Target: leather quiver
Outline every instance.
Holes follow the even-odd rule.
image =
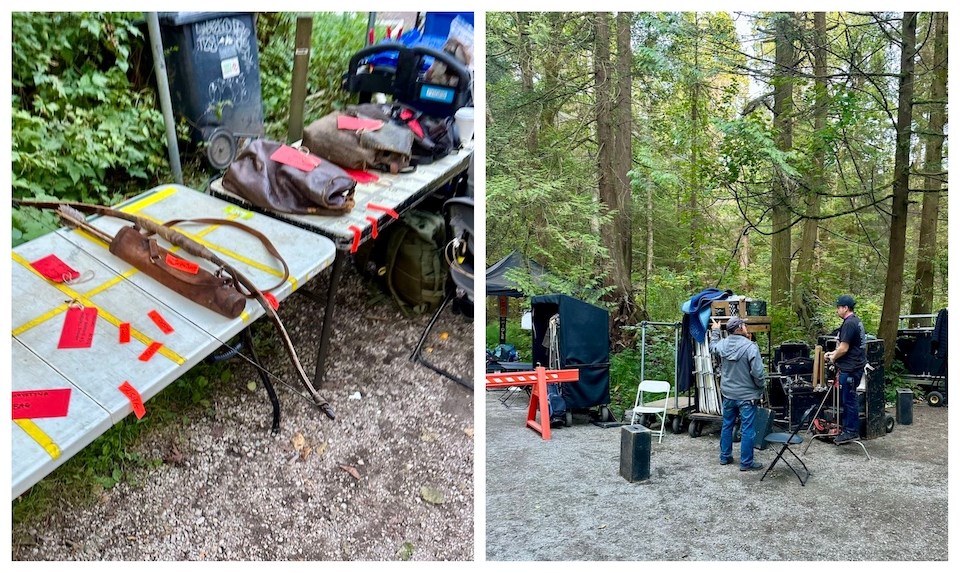
[[[167,255],[177,257],[156,243],[155,239],[146,237],[137,229],[127,225],[118,231],[110,244],[109,250],[113,254],[165,286],[200,305],[228,318],[238,318],[246,306],[246,297],[235,288],[232,279],[217,276],[201,267],[195,274],[172,267],[167,262]]]

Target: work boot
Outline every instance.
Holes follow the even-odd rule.
[[[719,465],[727,465],[731,463],[732,459],[733,458],[721,458],[719,463],[721,464]]]
[[[834,443],[838,445],[849,442],[857,440],[859,438],[858,434],[850,432],[843,432],[834,439]]]
[[[751,465],[746,467],[742,466],[740,467],[740,471],[753,471],[761,469],[765,466],[758,461],[754,461]]]

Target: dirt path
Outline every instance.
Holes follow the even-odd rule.
[[[864,442],[873,459],[869,462],[856,444],[839,447],[816,440],[803,458],[813,474],[805,487],[781,464],[761,483],[761,472],[739,472],[737,465],[718,465],[718,433],[694,438],[669,433],[651,448],[651,479],[631,484],[619,476],[621,428],[602,429],[577,416],[573,427],[554,429],[551,442],[525,428],[526,404],[518,398],[501,406],[499,392],[486,393],[486,551],[488,560],[671,560],[880,560],[947,560],[947,520],[948,462],[947,432],[948,410],[915,403],[913,426],[897,426],[891,434]],[[767,465],[774,459],[774,450],[757,451],[757,459]]]

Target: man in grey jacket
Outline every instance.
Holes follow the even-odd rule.
[[[721,357],[721,391],[723,398],[723,421],[720,440],[720,465],[726,465],[732,461],[733,428],[738,414],[741,420],[740,471],[758,470],[764,466],[754,460],[754,450],[755,432],[754,423],[757,407],[763,392],[765,381],[764,369],[759,349],[750,339],[745,322],[735,315],[726,324],[728,335],[725,339],[720,339],[719,325],[714,322],[710,338],[711,351]]]

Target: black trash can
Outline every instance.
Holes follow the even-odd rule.
[[[914,394],[911,389],[898,388],[896,392],[896,422],[902,425],[911,425],[913,421],[913,402]]]
[[[263,136],[263,111],[257,40],[254,13],[216,12],[160,12],[159,20],[174,113],[189,124],[193,143],[207,142],[207,158],[216,169],[224,169],[234,160],[237,150],[237,138]]]

